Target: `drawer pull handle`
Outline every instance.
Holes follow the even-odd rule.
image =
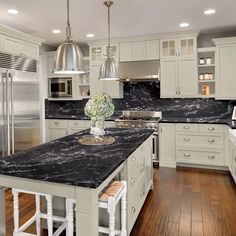
[[[214,159],[216,157],[213,155],[208,155],[208,158]]]
[[[134,155],[132,158],[132,161],[135,161],[136,159],[136,157]]]
[[[189,126],[185,126],[182,128],[186,129],[190,129],[190,127]]]
[[[58,122],[54,122],[55,125],[58,125],[60,123]]]
[[[214,143],[216,141],[213,139],[208,139],[209,144],[210,143]]]
[[[131,212],[133,215],[136,211],[135,207],[132,207]]]
[[[190,141],[190,139],[188,138],[184,138],[184,141]]]
[[[215,130],[215,128],[213,127],[209,127],[208,130],[211,131]]]
[[[131,178],[131,184],[133,185],[135,183],[135,179],[133,178]]]
[[[187,158],[191,157],[190,156],[190,154],[186,153],[183,155]]]

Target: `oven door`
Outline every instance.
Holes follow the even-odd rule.
[[[49,78],[49,84],[48,88],[49,94],[48,92],[49,97],[72,97],[72,78]]]

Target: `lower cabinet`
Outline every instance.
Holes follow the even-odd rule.
[[[169,123],[160,123],[159,130],[159,152],[160,150],[159,157],[159,165],[165,167],[176,167],[175,148],[175,124]]]
[[[229,134],[230,138],[229,139],[229,169],[233,179],[234,179],[235,183],[236,183],[236,137],[233,136]]]
[[[228,146],[225,141],[227,137],[226,136],[226,130],[225,125],[211,124],[202,124],[180,123],[172,124],[174,123],[160,123],[160,166],[172,167],[183,164],[188,165],[193,165],[210,167],[224,167],[224,168],[228,166],[228,160],[225,156],[228,155]]]
[[[47,129],[46,133],[47,137],[46,138],[47,142],[50,141],[63,137],[67,135],[82,131],[83,130],[90,128],[90,124],[91,124],[90,120],[53,120],[49,119],[51,120],[47,120]],[[106,121],[105,123],[105,127],[107,128],[111,127],[115,127],[115,123],[111,121]]]

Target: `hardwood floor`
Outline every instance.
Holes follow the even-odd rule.
[[[154,190],[149,193],[147,200],[134,226],[131,236],[189,236],[225,236],[227,235],[236,236],[236,187],[229,174],[225,172],[178,168],[177,170],[168,168],[161,168],[159,169],[154,169]],[[34,201],[31,195],[20,195],[21,221],[22,223],[34,213]],[[6,199],[7,236],[12,236],[13,223],[12,216],[12,196],[8,191]],[[30,227],[29,232],[34,232],[34,227]],[[42,232],[42,236],[48,233]]]

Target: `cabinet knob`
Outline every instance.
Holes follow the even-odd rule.
[[[146,149],[143,147],[141,147],[141,151],[144,151]]]
[[[134,155],[132,158],[132,161],[135,161],[136,159],[136,157]]]
[[[216,157],[213,155],[208,155],[208,158],[214,159]]]
[[[56,125],[58,125],[60,123],[56,121],[56,122],[53,123]]]
[[[190,129],[190,127],[189,126],[185,126],[182,128],[186,129]]]
[[[184,156],[184,157],[189,158],[190,156],[190,154],[189,153],[185,153]]]
[[[213,127],[209,127],[208,130],[211,131],[215,130],[215,128]]]
[[[131,184],[134,184],[135,183],[135,179],[133,178],[131,178]]]
[[[140,171],[143,172],[144,168],[144,166],[142,164],[140,167]]]
[[[184,141],[190,141],[190,139],[188,138],[184,138]]]
[[[134,214],[136,211],[135,207],[132,207],[131,209],[131,213]]]
[[[144,195],[144,191],[143,188],[140,192],[140,196],[143,196]]]
[[[208,139],[209,144],[210,143],[214,143],[216,141],[213,139]]]

